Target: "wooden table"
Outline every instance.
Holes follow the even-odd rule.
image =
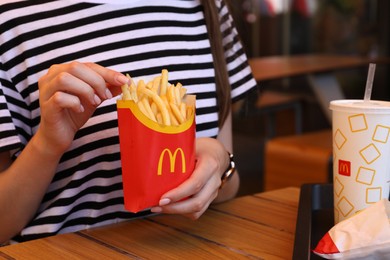
[[[336,55],[325,55],[311,54],[309,55],[281,56],[275,56],[255,58],[250,59],[249,63],[253,73],[254,77],[258,82],[286,78],[296,76],[306,76],[309,84],[313,90],[326,116],[331,122],[331,112],[328,107],[331,100],[344,99],[345,97],[341,88],[336,78],[333,74],[334,70],[349,69],[360,67],[366,67],[368,72],[369,63],[386,64],[390,63],[390,57],[372,58],[358,56]],[[365,85],[359,86],[362,90],[362,98],[363,98]]]
[[[237,198],[228,202],[212,206],[199,220],[193,221],[180,216],[172,215],[157,215],[94,229],[73,233],[59,235],[4,247],[0,248],[0,259],[29,259],[33,258],[46,259],[123,259],[127,258],[154,259],[277,259],[291,259],[293,254],[294,237],[299,199],[299,188],[285,188],[277,190]]]

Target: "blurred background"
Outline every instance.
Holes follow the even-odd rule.
[[[232,7],[234,18],[247,54],[251,59],[274,56],[288,56],[318,54],[343,55],[352,55],[375,58],[382,57],[390,57],[389,48],[390,23],[389,19],[390,9],[390,1],[386,0],[232,0]],[[241,177],[240,195],[263,191],[265,187],[264,183],[267,152],[266,148],[268,143],[278,138],[298,135],[295,130],[296,114],[294,109],[281,109],[273,113],[274,134],[270,136],[266,126],[271,122],[266,112],[268,108],[254,108],[253,104],[268,90],[276,91],[288,97],[294,97],[291,102],[299,102],[302,118],[302,135],[319,131],[331,129],[331,125],[321,109],[305,76],[295,76],[286,78],[258,82],[259,87],[257,91],[248,95],[244,101],[235,105],[234,126],[234,150]],[[363,98],[368,69],[368,65],[332,71],[347,98]],[[390,100],[390,92],[389,77],[390,73],[389,62],[376,67],[372,99]],[[311,153],[310,147],[302,153]],[[317,142],[311,139],[309,146]]]

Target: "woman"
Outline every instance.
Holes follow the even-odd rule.
[[[59,1],[47,0],[31,1],[7,0],[0,3],[0,166],[0,241],[24,241],[59,233],[64,233],[125,220],[150,213],[146,211],[134,215],[123,209],[123,199],[115,98],[120,92],[120,86],[126,82],[125,73],[129,73],[135,80],[152,78],[164,68],[168,69],[170,83],[180,82],[192,93],[197,95],[197,115],[196,166],[191,178],[178,187],[164,194],[159,202],[151,211],[172,214],[180,214],[195,219],[199,218],[211,203],[223,201],[235,196],[240,181],[237,173],[220,189],[221,177],[229,166],[229,157],[227,151],[232,152],[231,114],[230,103],[239,98],[255,86],[246,58],[224,1],[182,1],[178,0],[122,1],[99,0],[91,1],[66,0]]]

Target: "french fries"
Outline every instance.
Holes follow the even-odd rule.
[[[184,101],[187,91],[179,82],[175,85],[168,83],[168,70],[163,69],[160,76],[156,76],[154,79],[147,83],[140,79],[136,85],[129,75],[126,76],[129,78],[129,84],[122,85],[122,99],[134,101],[137,105],[140,111],[150,119],[160,124],[168,126],[177,126],[183,123],[194,114],[194,106],[188,106]]]

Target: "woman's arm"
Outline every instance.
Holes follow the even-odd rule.
[[[36,212],[48,186],[53,176],[60,157],[59,155],[55,156],[45,149],[44,142],[38,136],[34,136],[17,159],[11,164],[9,152],[4,152],[0,155],[2,164],[1,168],[6,169],[0,173],[0,243],[5,242],[18,233],[30,220]]]
[[[237,193],[239,188],[240,180],[239,175],[237,169],[236,169],[234,174],[230,180],[226,182],[219,192],[217,197],[214,201],[215,203],[222,202],[235,197]],[[232,122],[232,112],[230,111],[221,129],[217,138],[224,146],[228,152],[233,153],[233,145]]]
[[[104,100],[120,93],[120,86],[129,80],[125,76],[117,72],[102,67],[96,64],[72,62],[72,63],[52,66],[46,75],[39,80],[39,100],[41,112],[41,119],[39,127],[36,133],[27,144],[15,161],[11,162],[9,151],[0,153],[0,243],[5,242],[22,230],[35,214],[48,187],[56,171],[60,158],[72,143],[75,134],[78,130],[90,117],[98,105]]]

